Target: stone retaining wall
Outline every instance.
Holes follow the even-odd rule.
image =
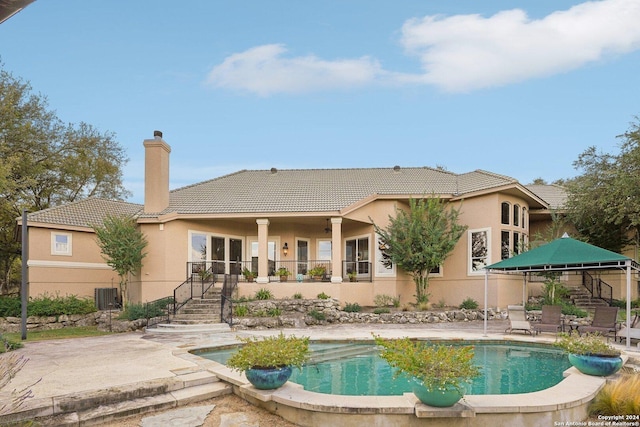
[[[243,303],[236,303],[235,306],[244,305],[248,310],[248,316],[234,316],[233,323],[238,329],[261,328],[300,327],[336,323],[378,323],[401,324],[432,323],[447,322],[463,322],[484,319],[484,309],[472,310],[461,309],[447,310],[417,311],[393,311],[389,313],[349,312],[342,311],[338,300],[334,299],[296,300],[286,299],[284,300],[274,300],[254,301]],[[501,312],[496,313],[493,309],[488,309],[488,320],[498,318],[503,320],[504,316]],[[275,309],[281,310],[280,316],[267,316],[266,314]]]
[[[142,329],[146,324],[146,319],[139,319],[134,321],[122,320],[118,320],[119,311],[97,311],[97,312],[81,315],[38,316],[29,316],[27,319],[27,331],[41,331],[59,329],[67,327],[72,327],[91,326],[98,325],[98,329],[103,331],[124,332]],[[21,318],[17,317],[9,317],[5,318],[0,318],[0,332],[11,333],[17,333],[21,332]]]
[[[464,322],[484,319],[484,310],[469,310],[463,309],[420,311],[400,311],[393,308],[390,313],[348,312],[342,311],[339,300],[333,299],[308,299],[304,300],[286,299],[234,303],[235,308],[243,304],[248,310],[248,316],[233,316],[233,326],[239,329],[260,328],[281,328],[292,327],[299,328],[307,326],[340,323],[357,324],[375,323],[406,324],[450,322]],[[99,311],[85,315],[65,315],[45,317],[31,316],[27,318],[27,331],[38,331],[60,329],[66,327],[91,326],[98,325],[98,329],[103,331],[124,332],[141,329],[146,326],[146,318],[133,321],[117,320],[120,311]],[[17,333],[21,331],[21,319],[16,317],[0,318],[0,332],[10,332]],[[505,314],[488,309],[488,320],[505,318]],[[275,308],[282,312],[276,317],[267,314]]]

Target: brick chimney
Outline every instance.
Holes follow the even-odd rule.
[[[144,140],[143,144],[145,148],[145,178],[144,211],[147,213],[159,213],[169,206],[169,156],[171,149],[169,145],[162,139],[162,132],[156,130],[154,133],[154,139],[148,139]]]

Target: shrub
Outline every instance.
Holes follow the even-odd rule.
[[[446,307],[446,303],[444,299],[445,298],[441,298],[434,306],[436,308],[442,308]]]
[[[275,307],[267,310],[267,315],[271,317],[276,317],[281,315],[282,314],[282,310],[276,307]]]
[[[360,312],[362,311],[362,307],[357,303],[347,303],[344,308],[343,311],[348,312]]]
[[[374,309],[373,313],[376,314],[390,313],[390,309],[386,307],[378,307]]]
[[[95,304],[90,298],[81,298],[74,295],[70,295],[62,297],[45,294],[45,295],[30,299],[27,306],[27,316],[52,316],[80,314],[89,314],[97,311]],[[0,297],[0,317],[21,317],[21,302],[20,298],[14,297]]]
[[[234,311],[234,315],[240,317],[244,317],[248,315],[249,310],[247,306],[243,304],[239,305],[235,305],[233,309]]]
[[[97,311],[94,301],[88,298],[80,298],[75,295],[70,295],[62,297],[57,296],[53,298],[47,295],[30,300],[28,307],[28,314],[35,316],[54,316],[64,314],[68,315],[77,314],[89,314]]]
[[[118,317],[118,319],[127,320],[131,321],[134,320],[146,318],[146,310],[144,304],[134,303],[128,304],[126,309],[122,311]]]
[[[398,297],[394,297],[392,301],[392,305],[396,308],[400,307],[400,296],[396,296]]]
[[[273,299],[273,295],[271,291],[265,288],[262,288],[257,291],[256,290],[255,296],[254,296],[256,300],[266,300]]]
[[[308,312],[308,315],[318,321],[322,321],[326,320],[326,315],[323,313],[316,310],[310,310],[312,311]]]
[[[460,308],[463,309],[477,309],[478,307],[478,302],[473,299],[469,297],[463,301],[460,305]]]
[[[393,297],[389,295],[381,294],[379,294],[374,296],[374,304],[378,307],[383,307],[388,306],[393,304]]]
[[[330,296],[323,292],[317,295],[318,300],[319,299],[327,299],[331,298]]]
[[[572,304],[566,303],[562,302],[564,303],[561,303],[562,309],[562,314],[567,315],[575,315],[575,316],[583,318],[583,317],[587,317],[588,313]]]
[[[626,374],[616,381],[608,382],[600,391],[589,407],[590,414],[595,415],[605,415],[609,416],[618,415],[635,415],[640,414],[640,373],[636,373]]]
[[[0,317],[21,317],[21,302],[19,298],[13,297],[6,297],[2,296],[4,297],[0,297]]]
[[[299,338],[294,336],[285,337],[282,332],[277,336],[265,337],[260,339],[256,337],[237,337],[240,341],[245,342],[243,346],[227,360],[227,366],[238,371],[245,371],[252,368],[275,368],[285,366],[290,366],[300,368],[310,358],[309,341],[309,337],[303,337]]]
[[[293,295],[293,299],[303,299],[303,295],[300,293],[296,293]]]
[[[0,334],[0,354],[6,352],[14,350],[23,347],[23,344],[21,342],[17,342],[4,337]]]

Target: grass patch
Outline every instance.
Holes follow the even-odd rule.
[[[58,329],[39,331],[28,331],[26,342],[43,341],[46,340],[59,339],[78,338],[100,336],[112,334],[112,332],[98,330],[97,326],[84,326],[82,327],[69,327]],[[3,333],[2,336],[11,341],[18,342],[25,342],[21,340],[21,333]]]

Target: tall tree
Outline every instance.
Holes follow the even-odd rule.
[[[416,289],[416,299],[417,303],[427,302],[429,297],[428,290],[429,272],[440,266],[453,250],[458,241],[466,230],[468,226],[458,224],[459,210],[450,206],[445,202],[435,197],[418,199],[410,199],[409,211],[397,209],[395,217],[389,216],[389,225],[383,229],[374,223],[374,227],[383,247],[383,255],[388,263],[393,263],[410,274],[414,281]]]
[[[7,291],[7,284],[18,277],[15,267],[20,248],[14,238],[15,222],[24,209],[35,211],[92,196],[121,200],[129,194],[122,184],[122,168],[127,162],[124,150],[115,139],[114,133],[101,133],[89,124],[64,124],[48,106],[46,97],[32,93],[30,85],[6,71],[0,62],[0,287],[0,291]]]
[[[120,289],[124,308],[126,309],[129,301],[128,285],[131,275],[135,275],[142,267],[142,261],[146,254],[144,251],[147,245],[147,241],[143,234],[137,226],[136,220],[131,217],[124,217],[106,216],[102,225],[94,225],[93,228],[97,237],[97,242],[107,263],[119,275],[120,281]]]
[[[629,130],[618,137],[622,139],[619,154],[598,153],[595,147],[590,147],[582,153],[574,163],[574,168],[584,171],[581,175],[565,183],[569,193],[567,203],[568,218],[582,236],[592,244],[620,253],[625,246],[633,242],[638,243],[638,235],[640,228],[640,123],[636,117],[636,123],[632,123]]]

